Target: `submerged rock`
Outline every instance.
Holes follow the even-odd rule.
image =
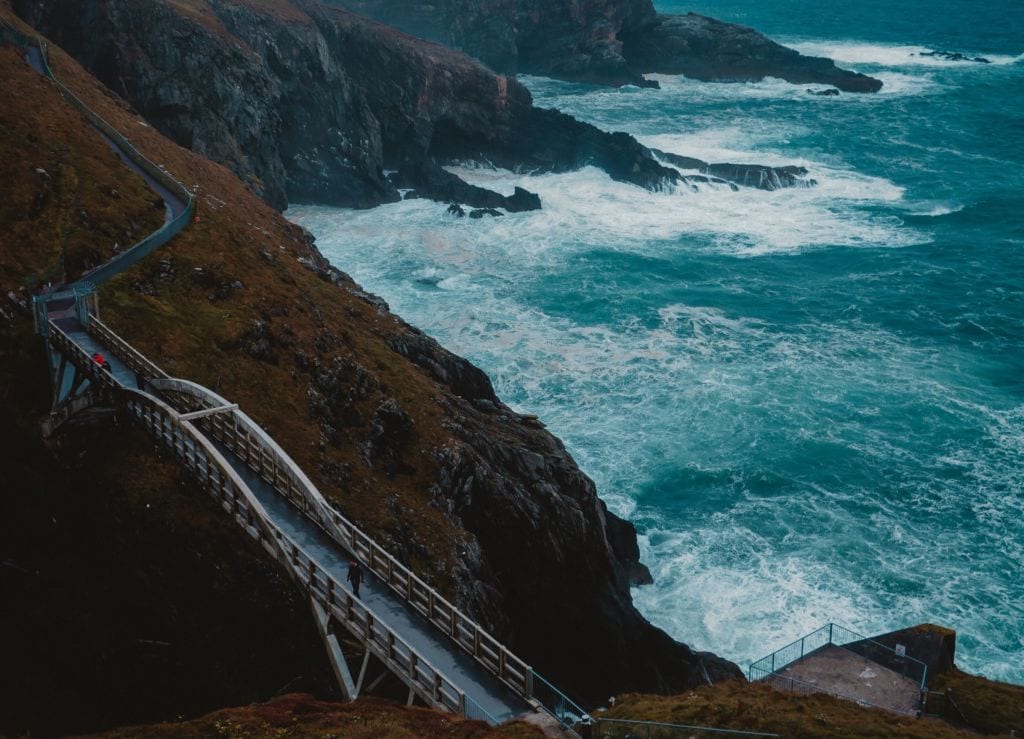
[[[516,186],[512,195],[505,196],[493,191],[470,184],[439,166],[432,158],[414,162],[392,174],[390,180],[399,189],[410,189],[405,198],[426,198],[448,202],[454,201],[478,208],[503,208],[510,212],[517,212],[541,209],[541,202],[538,195]]]
[[[483,208],[481,209],[475,209],[469,213],[469,217],[475,219],[480,219],[485,216],[500,217],[504,215],[502,212],[492,208]]]
[[[711,178],[713,182],[725,182],[737,186],[751,187],[770,191],[790,187],[812,187],[817,184],[815,180],[807,177],[807,168],[793,165],[780,167],[754,164],[710,163],[695,158],[687,157],[656,149],[651,149],[655,156],[685,170],[696,170]],[[694,180],[693,176],[687,176],[690,181]]]
[[[819,90],[809,89],[806,91],[810,94],[818,96],[836,96],[840,95],[840,90],[833,88],[827,88],[829,89]]]
[[[955,52],[940,50],[934,50],[927,52],[921,52],[919,56],[926,57],[937,58],[949,61],[960,61],[988,64],[992,61],[984,57],[971,57],[961,52]]]

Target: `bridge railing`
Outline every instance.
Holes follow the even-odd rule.
[[[497,724],[498,722],[381,620],[325,569],[276,526],[254,494],[216,447],[192,422],[182,419],[175,409],[147,393],[123,388],[119,392],[128,411],[158,440],[173,451],[182,463],[244,529],[282,563],[293,578],[314,597],[330,610],[334,617],[362,642],[386,665],[429,704]]]
[[[52,347],[74,364],[83,375],[89,380],[93,387],[99,390],[108,392],[117,388],[119,384],[112,375],[95,362],[89,354],[52,321],[48,321],[49,340]]]
[[[167,373],[124,340],[105,324],[94,314],[90,314],[87,321],[83,321],[87,332],[106,346],[114,356],[119,359],[134,372],[147,380],[162,378],[168,378]]]
[[[235,410],[196,421],[219,441],[227,446],[268,483],[390,586],[392,590],[515,692],[528,700],[533,698],[534,673],[528,665],[426,583],[358,527],[331,507],[301,469],[260,426],[241,410]],[[206,388],[190,381],[170,378],[162,369],[135,349],[95,316],[90,316],[86,330],[98,339],[117,357],[156,388],[174,398],[190,411],[226,406],[230,402]]]
[[[230,448],[269,484],[307,515],[331,537],[360,560],[406,602],[510,688],[528,701],[534,698],[534,672],[529,666],[345,517],[332,508],[298,466],[260,426],[241,410],[218,414],[196,421],[216,439]],[[224,398],[195,383],[178,379],[158,379],[153,381],[154,387],[175,397],[190,411],[226,406],[230,403]]]

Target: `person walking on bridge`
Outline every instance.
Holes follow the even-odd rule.
[[[359,595],[360,583],[362,582],[364,574],[360,565],[356,559],[353,556],[349,561],[349,566],[347,574],[347,580],[351,583],[354,596],[358,599]]]

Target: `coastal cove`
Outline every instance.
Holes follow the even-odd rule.
[[[323,254],[417,327],[488,372],[500,397],[523,413],[536,413],[567,446],[614,512],[635,521],[655,583],[632,591],[640,611],[677,639],[743,664],[831,620],[870,635],[927,620],[957,629],[960,666],[998,680],[1024,683],[1024,227],[1024,139],[1018,104],[1024,92],[1024,10],[1007,4],[988,14],[961,0],[935,15],[924,2],[828,13],[807,0],[790,0],[770,12],[751,0],[718,0],[699,5],[658,2],[660,12],[697,11],[757,28],[785,43],[883,80],[879,94],[820,97],[780,80],[725,85],[657,75],[662,89],[604,88],[537,77],[521,78],[540,107],[553,107],[606,130],[625,130],[650,147],[712,161],[804,166],[818,186],[770,191],[715,186],[651,193],[595,170],[533,176],[469,166],[456,170],[465,180],[509,195],[517,185],[541,196],[542,210],[480,219],[456,219],[437,202],[411,199],[363,211],[293,204],[286,215],[312,231]],[[938,48],[985,56],[990,64],[942,60],[921,54]]]

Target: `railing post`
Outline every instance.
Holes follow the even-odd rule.
[[[829,644],[833,644],[833,628],[834,624],[830,622],[829,625]]]

